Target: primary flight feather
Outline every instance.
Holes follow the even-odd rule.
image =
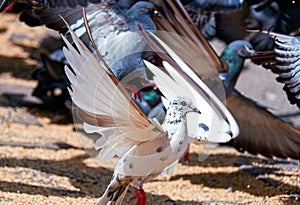
[[[217,122],[213,120],[204,121],[211,127],[210,131],[216,135],[215,140],[220,136],[221,141],[228,140],[237,135],[236,123],[231,121],[232,117],[218,99],[199,78],[196,83],[203,90],[200,94],[190,83],[180,76],[178,70],[174,69],[166,60],[163,65],[170,75],[164,73],[156,66],[146,61],[143,61],[154,75],[154,81],[162,91],[167,99],[167,106],[166,117],[161,125],[155,118],[149,120],[127,94],[125,90],[112,73],[108,72],[108,68],[95,57],[70,29],[71,37],[77,49],[64,37],[67,47],[63,50],[72,70],[66,67],[65,71],[71,83],[70,94],[73,101],[77,107],[77,112],[84,123],[84,127],[87,132],[96,132],[102,135],[95,143],[95,149],[99,150],[98,159],[107,160],[117,157],[119,158],[114,171],[114,175],[104,194],[97,204],[121,204],[123,200],[129,185],[132,184],[138,191],[138,200],[137,204],[141,205],[145,204],[142,187],[144,182],[148,181],[162,173],[171,169],[187,150],[189,142],[187,119],[187,113],[194,112],[199,116],[202,108],[206,109],[211,105],[212,116],[218,116],[218,122],[222,124],[211,126],[210,122]],[[188,67],[173,53],[171,53],[173,60],[187,72]],[[194,123],[199,124],[200,118],[194,118]],[[162,82],[170,82],[170,85]]]

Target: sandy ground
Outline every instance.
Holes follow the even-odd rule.
[[[102,167],[86,153],[78,139],[80,132],[74,132],[74,123],[60,124],[50,123],[57,113],[39,105],[40,101],[30,96],[32,90],[38,82],[31,80],[30,75],[37,62],[38,54],[41,49],[39,45],[46,32],[44,28],[30,28],[18,21],[16,15],[1,14],[0,31],[0,171],[0,204],[96,204],[98,197],[102,194],[110,180],[112,172]],[[197,149],[192,148],[190,165],[180,162],[173,173],[169,175],[162,176],[144,186],[148,199],[148,204],[167,205],[236,204],[300,204],[300,171],[296,161],[292,160],[273,159],[241,153],[230,147],[217,147],[209,157],[204,161],[199,162],[196,154]],[[290,106],[279,84],[275,83],[274,76],[269,72],[257,67],[248,65],[248,69],[244,71],[238,84],[238,89],[245,94],[270,106],[272,111],[279,115],[293,114],[299,112],[294,106]],[[298,115],[284,118],[300,128],[300,119]],[[135,201],[130,201],[130,197],[134,195],[134,190],[130,187],[124,204],[135,204]],[[29,106],[24,102],[28,98],[38,106]],[[222,48],[223,44],[215,44],[218,49]]]

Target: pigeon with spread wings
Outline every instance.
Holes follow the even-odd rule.
[[[97,204],[121,204],[130,183],[138,190],[138,205],[145,204],[145,198],[142,186],[144,182],[154,178],[162,172],[173,167],[186,151],[189,141],[186,119],[189,112],[196,112],[198,116],[201,109],[211,108],[213,119],[206,123],[211,127],[210,131],[215,135],[220,135],[220,141],[229,140],[238,134],[238,127],[232,116],[218,99],[200,79],[190,73],[193,79],[186,79],[186,72],[191,72],[186,64],[162,42],[159,42],[167,51],[180,70],[176,69],[169,63],[164,61],[164,67],[172,77],[147,61],[144,62],[154,75],[154,81],[167,99],[165,104],[167,108],[167,112],[164,122],[160,125],[156,118],[148,119],[130,98],[119,83],[114,75],[110,74],[109,69],[100,63],[97,59],[84,45],[74,33],[70,31],[77,50],[64,38],[68,48],[63,51],[73,71],[66,67],[66,73],[71,83],[70,94],[73,101],[76,105],[79,114],[84,123],[85,131],[90,132],[95,131],[103,135],[96,142],[96,149],[100,150],[98,155],[99,159],[110,159],[116,156],[120,158],[115,168],[113,177],[107,189]]]

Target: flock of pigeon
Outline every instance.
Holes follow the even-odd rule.
[[[118,158],[111,181],[98,204],[121,204],[130,184],[136,189],[137,205],[146,205],[146,197],[142,184],[163,173],[170,172],[183,155],[188,162],[189,143],[203,144],[207,143],[226,143],[241,151],[285,158],[299,159],[300,149],[300,130],[278,118],[256,103],[245,97],[234,88],[243,67],[245,59],[250,59],[277,74],[279,82],[284,84],[284,89],[290,102],[300,107],[300,40],[295,34],[299,28],[299,11],[300,1],[291,1],[288,6],[280,0],[270,1],[251,0],[215,1],[186,0],[180,1],[88,0],[0,0],[0,10],[4,12],[20,12],[20,20],[31,26],[39,26],[43,25],[60,32],[66,47],[57,50],[49,56],[41,56],[44,64],[34,75],[41,83],[47,83],[55,98],[55,89],[59,87],[63,91],[59,97],[66,106],[70,99],[74,102],[76,115],[80,118],[87,133],[98,133],[99,137],[95,143],[95,149],[99,151],[97,157],[98,161]],[[229,43],[219,57],[208,41],[215,36]],[[250,11],[251,29],[259,27],[267,30],[251,30],[246,36],[245,7]],[[45,86],[39,85],[32,94],[44,99]],[[226,28],[228,19],[232,19],[230,27],[242,31],[229,36]],[[53,82],[41,82],[46,77]],[[221,102],[226,100],[227,107]],[[247,118],[249,112],[253,118]]]

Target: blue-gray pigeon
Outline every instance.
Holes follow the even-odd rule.
[[[139,33],[137,25],[141,25],[146,30],[156,30],[156,27],[151,18],[154,14],[154,5],[149,2],[141,1],[136,3],[126,11],[121,10],[115,1],[102,1],[96,4],[90,3],[85,7],[86,16],[90,31],[96,45],[99,49],[102,56],[108,62],[117,78],[121,79],[127,76],[126,80],[131,80],[128,75],[130,73],[135,70],[133,77],[137,76],[146,82],[149,82],[144,71],[144,65],[142,61],[142,53],[146,45]],[[80,5],[73,8],[65,7],[38,9],[34,10],[36,16],[48,27],[59,31],[65,35],[68,35],[66,31],[66,26],[62,19],[63,18],[67,21],[75,32],[88,46],[94,53],[95,49],[90,42],[89,36],[86,31],[82,8]]]

